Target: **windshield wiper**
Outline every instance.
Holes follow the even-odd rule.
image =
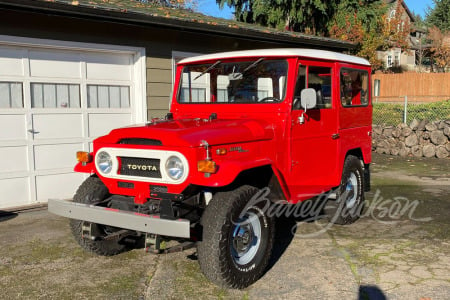
[[[266,58],[261,58],[257,60],[250,65],[241,72],[244,73],[250,69],[254,67]]]
[[[222,62],[220,60],[216,62],[209,67],[200,74],[193,79],[195,80],[199,78],[203,75],[211,70],[219,64]]]

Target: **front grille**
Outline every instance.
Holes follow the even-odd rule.
[[[120,144],[138,145],[155,146],[162,146],[162,142],[159,140],[154,139],[138,138],[123,138],[117,143]]]
[[[158,159],[141,158],[131,157],[119,157],[121,162],[121,166],[119,171],[121,175],[136,176],[142,177],[161,178],[160,165],[160,160]]]

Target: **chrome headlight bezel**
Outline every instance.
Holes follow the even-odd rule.
[[[173,155],[168,158],[167,159],[165,163],[165,172],[169,178],[175,181],[179,181],[180,179],[184,177],[186,171],[186,167],[182,160],[177,156]]]
[[[95,160],[97,170],[101,173],[104,174],[110,174],[113,168],[113,161],[111,156],[108,152],[104,151],[101,151],[97,153],[96,158],[96,162]]]

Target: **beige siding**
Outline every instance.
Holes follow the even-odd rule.
[[[152,69],[148,68],[147,71],[147,82],[158,83],[167,83],[172,81],[172,70],[170,69]]]
[[[151,108],[149,107],[150,110],[156,109],[158,110],[162,109],[164,110],[168,110],[169,108],[170,100],[170,96],[168,95],[163,97],[155,96],[151,96],[147,97],[147,103],[151,103],[152,107]]]
[[[151,120],[153,118],[164,118],[168,111],[168,110],[150,109],[148,111],[148,119]]]
[[[170,95],[172,86],[171,82],[163,83],[158,83],[151,82],[147,83],[147,96],[153,97],[151,96],[167,97]]]
[[[147,97],[148,115],[148,119],[156,117],[163,117],[169,110],[169,104],[172,86],[172,59],[170,58],[147,57],[146,63],[147,69],[146,75],[147,77]]]
[[[171,69],[171,65],[172,63],[171,58],[161,58],[151,57],[147,57],[146,62],[147,68],[162,69]]]

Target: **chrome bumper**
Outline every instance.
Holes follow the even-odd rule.
[[[65,217],[105,225],[126,229],[166,236],[190,238],[190,224],[189,220],[183,219],[171,220],[159,218],[159,215],[147,215],[131,212],[79,203],[72,202],[64,200],[48,199],[48,211],[54,214]]]

